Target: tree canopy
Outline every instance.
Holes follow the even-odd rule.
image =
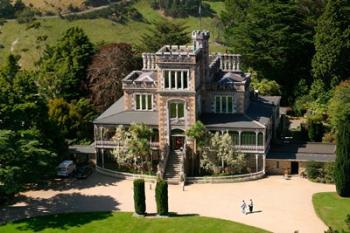
[[[116,44],[111,44],[100,47],[95,55],[93,56],[87,72],[87,84],[89,91],[90,100],[99,112],[102,112],[110,106],[123,95],[122,88],[122,79],[126,77],[132,70],[139,68],[139,64],[131,45],[124,43],[118,43]]]
[[[347,9],[350,5],[349,1],[343,0],[331,0],[333,1],[328,1],[325,9],[318,21],[316,29],[315,42],[315,46],[316,52],[312,62],[312,68],[314,79],[321,79],[324,83],[327,91],[332,86],[337,85],[340,81],[350,77],[350,43],[349,45],[350,37],[350,15]]]
[[[83,83],[84,79],[85,81],[87,67],[94,52],[94,46],[81,28],[73,27],[67,30],[61,39],[53,46],[49,46],[45,49],[44,53],[39,62],[39,85],[42,95],[48,99],[61,97],[69,101],[80,97],[87,94]]]
[[[189,36],[188,28],[182,24],[168,20],[164,19],[154,23],[149,29],[148,32],[142,35],[141,42],[140,46],[142,51],[149,52],[155,52],[165,45],[184,45],[190,42],[192,40]]]

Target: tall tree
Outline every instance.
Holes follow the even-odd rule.
[[[233,52],[242,54],[242,59],[246,68],[251,67],[256,70],[261,78],[271,79],[277,81],[281,86],[283,95],[290,99],[293,95],[293,89],[300,79],[310,79],[310,73],[311,61],[313,54],[313,35],[305,25],[304,20],[304,16],[300,11],[297,4],[291,1],[280,1],[265,0],[261,1],[250,1],[244,15],[244,20],[237,20],[233,26],[229,24],[225,30],[225,38],[227,45],[231,47]],[[233,9],[227,8],[226,12]]]
[[[339,122],[337,129],[337,137],[336,160],[335,177],[336,189],[338,194],[343,197],[350,197],[350,115],[347,115],[344,120]]]
[[[350,37],[350,16],[347,12],[350,3],[346,0],[331,0],[333,1],[328,1],[324,12],[319,19],[316,29],[315,44],[316,52],[312,62],[312,69],[314,78],[322,80],[325,84],[328,91],[330,87],[337,85],[340,81],[350,77],[350,43],[349,45]]]
[[[141,46],[142,51],[149,52],[155,52],[163,46],[166,45],[184,45],[190,42],[191,40],[187,31],[187,27],[182,24],[172,21],[163,19],[154,23],[151,28],[149,28],[148,32],[142,35],[141,40]]]
[[[13,18],[14,16],[15,10],[10,0],[1,0],[0,3],[0,19],[3,18],[7,19],[8,18]]]
[[[94,52],[94,47],[87,36],[82,29],[75,27],[68,29],[63,36],[54,46],[49,46],[45,49],[44,53],[39,62],[39,86],[42,94],[48,99],[61,97],[69,101],[70,100],[77,99],[87,94],[82,84],[86,76],[86,70],[91,57]]]
[[[139,68],[139,65],[136,57],[131,45],[124,43],[120,43],[116,44],[111,44],[103,46],[98,49],[97,53],[93,56],[87,72],[87,83],[89,91],[90,100],[99,112],[102,112],[110,106],[119,98],[123,95],[122,88],[122,79],[126,77],[132,70]]]

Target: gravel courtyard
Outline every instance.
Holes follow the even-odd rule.
[[[225,184],[198,184],[185,187],[185,191],[179,186],[169,185],[169,211],[181,214],[194,214],[231,220],[258,227],[278,233],[292,233],[297,230],[301,233],[321,233],[327,228],[314,212],[312,204],[312,193],[335,191],[335,186],[313,183],[305,179],[297,177],[286,180],[280,176],[272,176],[261,180],[241,183]],[[65,180],[54,184],[47,188],[23,193],[16,203],[0,209],[0,222],[38,215],[63,212],[82,211],[93,211],[112,210],[133,211],[133,198],[132,181],[118,180],[98,174],[94,174],[86,180]],[[147,207],[147,212],[155,213],[154,189],[156,185],[147,183],[146,187]],[[256,213],[244,215],[240,212],[240,205],[243,198],[247,203],[251,197],[254,201]]]

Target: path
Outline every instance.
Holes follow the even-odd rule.
[[[185,191],[181,191],[181,186],[169,186],[169,210],[181,214],[197,213],[204,216],[214,217],[231,220],[262,228],[279,233],[292,233],[297,230],[301,233],[321,233],[327,228],[316,215],[312,205],[312,194],[318,192],[335,191],[334,185],[317,184],[295,176],[290,180],[286,180],[279,176],[273,176],[265,179],[250,182],[227,184],[198,184],[185,187]],[[78,181],[46,190],[24,192],[24,199],[9,207],[0,209],[0,216],[7,219],[20,218],[41,214],[71,211],[91,211],[112,210],[133,211],[132,182],[116,180],[112,178],[96,174],[84,181]],[[242,199],[249,200],[251,197],[256,205],[256,209],[263,212],[246,215],[240,214],[240,206]],[[150,184],[146,184],[147,212],[155,212],[154,187],[150,191]]]

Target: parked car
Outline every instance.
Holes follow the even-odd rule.
[[[76,178],[81,179],[85,179],[90,176],[93,172],[93,170],[91,166],[86,165],[84,166],[78,167],[77,170],[76,174]]]
[[[76,166],[72,160],[65,160],[59,164],[57,168],[57,175],[61,177],[67,177],[71,175],[76,169]]]

